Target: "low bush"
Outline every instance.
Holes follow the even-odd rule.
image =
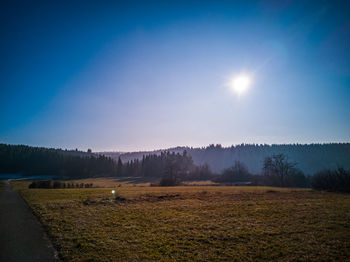
[[[323,190],[337,192],[343,192],[350,193],[350,171],[342,168],[339,168],[335,170],[324,170],[317,173],[311,178],[311,187],[317,190]]]
[[[180,185],[180,180],[178,179],[174,176],[165,176],[160,180],[159,185],[160,186],[176,186]]]
[[[230,168],[224,170],[221,175],[218,176],[214,179],[213,180],[214,182],[227,183],[233,184],[236,183],[238,184],[242,182],[251,182],[252,177],[248,170],[244,164],[238,161],[236,161],[234,165]]]
[[[50,180],[45,180],[43,181],[33,181],[29,186],[29,188],[53,188],[53,182]]]
[[[75,183],[77,184],[71,183],[67,183],[60,181],[44,180],[42,181],[33,181],[29,186],[29,188],[43,188],[50,189],[69,188],[89,188],[93,187],[93,185],[92,183],[88,184],[80,183],[81,184]]]

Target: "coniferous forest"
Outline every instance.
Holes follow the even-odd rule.
[[[117,170],[117,176],[156,177],[161,177],[170,178],[176,180],[199,180],[208,179],[212,178],[212,173],[208,165],[206,164],[198,166],[194,164],[192,157],[188,155],[187,151],[183,151],[182,154],[168,151],[164,151],[159,154],[144,155],[141,160],[136,159],[123,163],[120,158],[118,159]]]
[[[49,175],[58,178],[67,179],[91,177],[112,176],[116,174],[116,164],[114,160],[105,156],[93,154],[89,152],[83,152],[76,150],[69,150],[53,149],[20,145],[12,145],[0,144],[0,174],[9,174],[18,173],[24,176],[37,175]]]

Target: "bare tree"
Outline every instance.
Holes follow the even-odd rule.
[[[272,183],[272,185],[277,185],[282,187],[286,186],[285,183],[286,178],[290,175],[295,173],[295,168],[296,164],[294,163],[288,162],[288,160],[286,156],[282,154],[278,154],[271,157],[269,157],[265,158],[264,162],[263,171],[264,176],[266,176]]]

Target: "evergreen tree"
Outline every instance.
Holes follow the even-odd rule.
[[[123,176],[123,173],[122,170],[123,172],[122,168],[123,170],[123,165],[120,157],[118,158],[117,167],[117,176]]]

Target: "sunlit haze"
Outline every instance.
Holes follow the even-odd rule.
[[[250,86],[251,82],[251,78],[248,75],[244,74],[240,74],[232,79],[230,85],[231,89],[239,95],[247,91]]]
[[[244,143],[285,143],[350,142],[350,30],[349,1],[88,1],[7,2],[0,9],[1,32],[0,87],[0,142],[62,148],[126,151],[161,149],[177,146],[206,146],[213,143],[227,146]]]

